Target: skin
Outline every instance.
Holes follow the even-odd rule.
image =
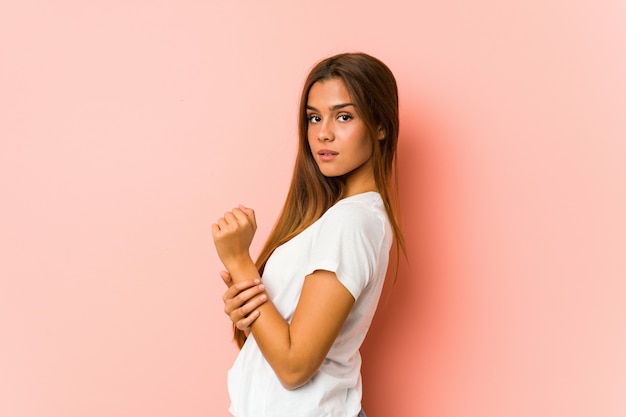
[[[285,388],[295,389],[303,385],[312,377],[324,360],[352,308],[355,300],[350,293],[340,282],[334,272],[318,270],[305,277],[301,294],[291,323],[286,322],[267,295],[257,270],[249,254],[249,248],[256,229],[256,221],[253,210],[242,205],[228,212],[212,226],[213,239],[219,256],[227,270],[221,273],[221,277],[229,288],[223,294],[224,311],[239,329],[252,332],[261,351]],[[344,176],[346,183],[346,197],[376,189],[372,171],[372,141],[362,120],[342,81],[337,78],[315,83],[311,88],[307,105],[307,114],[309,118],[308,141],[313,155],[322,173],[327,176]],[[323,161],[318,152],[321,148],[338,153],[331,161]]]
[[[363,192],[376,190],[371,159],[373,144],[366,127],[357,110],[343,82],[339,79],[330,79],[313,84],[310,90],[307,105],[308,128],[307,132],[309,145],[313,156],[322,174],[329,177],[346,176],[346,196],[354,195]],[[332,161],[323,161],[318,152],[325,149],[339,153]]]

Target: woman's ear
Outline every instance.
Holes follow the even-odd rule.
[[[381,127],[379,127],[378,132],[378,140],[384,140],[386,136],[386,134],[385,130]]]

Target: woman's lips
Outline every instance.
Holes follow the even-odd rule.
[[[324,162],[328,162],[334,159],[339,153],[335,151],[324,149],[317,151],[320,160]]]

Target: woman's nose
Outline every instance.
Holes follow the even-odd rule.
[[[328,124],[324,121],[322,123],[318,132],[318,140],[322,142],[326,142],[333,141],[334,139],[334,134],[332,130]]]

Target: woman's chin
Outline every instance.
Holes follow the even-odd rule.
[[[338,177],[343,175],[345,173],[332,169],[328,169],[328,167],[320,167],[318,164],[318,167],[322,175],[326,177]]]

